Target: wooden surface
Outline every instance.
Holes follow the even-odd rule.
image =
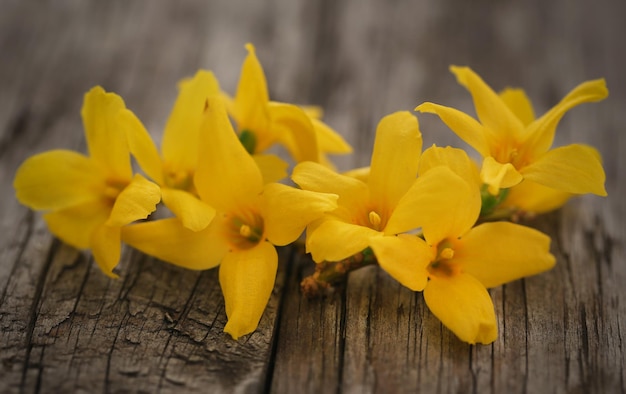
[[[339,392],[343,393],[440,392],[614,393],[626,391],[626,290],[625,234],[626,87],[625,2],[619,0],[445,1],[306,0],[242,1],[43,1],[1,0],[0,13],[0,392],[236,392]],[[246,42],[253,42],[267,75],[271,96],[276,100],[324,106],[326,120],[356,148],[356,154],[336,161],[342,169],[368,164],[376,122],[386,113],[413,108],[427,100],[472,110],[469,96],[448,71],[448,64],[470,65],[497,90],[508,85],[525,87],[540,115],[583,80],[606,76],[610,92],[608,101],[577,107],[561,121],[555,143],[585,142],[598,147],[604,158],[609,198],[585,197],[572,200],[563,209],[528,223],[552,236],[557,265],[551,272],[492,289],[500,333],[495,344],[472,347],[457,340],[427,309],[421,295],[401,287],[375,266],[351,274],[347,286],[324,299],[308,300],[300,295],[298,282],[313,266],[298,250],[284,247],[274,292],[257,331],[235,343],[222,330],[226,319],[216,271],[194,272],[173,267],[129,249],[123,255],[120,280],[105,278],[88,255],[55,241],[38,215],[17,204],[11,184],[17,166],[30,155],[55,147],[85,151],[80,112],[83,94],[96,83],[120,94],[158,140],[176,95],[176,82],[202,68],[213,69],[225,90],[234,92]],[[419,115],[426,147],[433,143],[465,147],[435,116]]]

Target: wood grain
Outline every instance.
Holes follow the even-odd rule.
[[[626,349],[623,341],[626,326],[625,183],[626,76],[623,71],[626,3],[618,0],[492,1],[277,0],[264,2],[237,0],[204,1],[6,1],[0,5],[0,280],[0,392],[339,392],[346,393],[437,392],[603,393],[626,392]],[[176,82],[202,68],[213,69],[225,90],[234,92],[246,42],[253,42],[266,72],[271,96],[276,100],[324,106],[326,120],[354,146],[356,154],[336,160],[341,170],[368,164],[376,124],[381,117],[396,110],[411,110],[426,99],[472,112],[470,97],[448,71],[449,64],[470,65],[496,90],[511,85],[525,88],[541,115],[581,81],[605,76],[610,92],[609,100],[576,108],[564,117],[557,131],[556,144],[589,143],[603,154],[609,198],[587,196],[574,199],[562,209],[526,223],[550,235],[557,264],[552,271],[491,290],[499,326],[499,339],[489,347],[463,344],[428,311],[421,294],[408,291],[374,266],[352,273],[345,285],[323,299],[308,300],[299,293],[298,282],[313,266],[298,247],[283,248],[275,290],[257,331],[235,342],[222,332],[226,319],[216,271],[194,272],[171,266],[130,249],[124,251],[117,281],[102,275],[88,255],[60,243],[49,234],[40,216],[17,204],[11,184],[16,168],[31,154],[54,148],[85,150],[80,113],[83,94],[96,83],[120,94],[158,141],[176,95]],[[426,146],[434,143],[467,148],[435,116],[418,115]]]

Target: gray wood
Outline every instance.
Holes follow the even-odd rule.
[[[62,1],[50,2],[6,0],[0,4],[0,288],[0,392],[419,392],[626,392],[626,353],[623,342],[626,319],[625,196],[626,100],[624,2],[619,0],[491,1],[296,1],[248,2],[243,0],[201,1]],[[173,267],[126,248],[117,281],[102,275],[89,256],[53,239],[39,215],[17,204],[11,184],[16,169],[27,156],[52,148],[85,150],[80,113],[83,94],[96,83],[122,95],[158,141],[176,94],[176,82],[202,68],[213,69],[225,89],[234,92],[246,42],[253,42],[267,75],[271,96],[277,100],[324,106],[326,120],[354,146],[356,154],[336,160],[341,170],[367,164],[378,119],[395,110],[410,110],[426,99],[472,112],[470,97],[447,70],[450,64],[471,65],[496,90],[509,85],[525,87],[540,115],[581,81],[605,76],[611,93],[607,101],[577,107],[561,121],[555,144],[582,142],[597,147],[603,155],[609,198],[588,196],[572,200],[563,209],[527,223],[549,234],[558,265],[552,271],[491,290],[501,334],[490,346],[470,346],[459,341],[427,310],[421,295],[406,290],[374,266],[351,274],[346,286],[321,299],[308,300],[300,294],[298,281],[313,268],[299,248],[283,248],[275,290],[257,332],[235,343],[222,330],[226,320],[216,271],[194,272]],[[418,115],[426,144],[465,146],[434,116]]]

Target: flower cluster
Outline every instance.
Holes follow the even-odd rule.
[[[96,86],[85,95],[82,113],[89,156],[66,150],[47,151],[27,159],[17,171],[14,185],[19,202],[41,212],[52,234],[76,248],[89,249],[103,273],[113,277],[123,243],[167,262],[195,270],[218,268],[228,322],[223,330],[235,338],[255,331],[274,286],[278,262],[276,247],[294,243],[306,229],[306,249],[317,264],[316,273],[302,283],[306,293],[332,285],[349,270],[374,262],[408,289],[422,291],[428,308],[464,342],[488,344],[497,338],[496,316],[487,289],[550,269],[555,263],[548,236],[516,222],[521,218],[559,208],[573,195],[588,193],[606,196],[600,155],[593,147],[577,144],[551,149],[558,120],[573,106],[606,98],[608,93],[603,79],[580,84],[546,114],[536,119],[524,91],[510,88],[498,94],[468,67],[451,67],[452,72],[473,97],[478,120],[453,108],[426,102],[415,110],[435,114],[484,158],[477,164],[461,149],[432,146],[422,152],[422,139],[417,117],[408,111],[386,115],[378,124],[370,167],[342,174],[335,170],[326,155],[350,153],[351,147],[333,130],[320,120],[320,109],[270,101],[264,73],[250,43],[234,98],[222,91],[212,72],[200,70],[193,78],[181,81],[178,97],[165,128],[159,151],[147,130],[119,96]],[[288,164],[267,150],[276,144],[282,145],[296,164],[290,177],[297,187],[277,182],[287,176]],[[145,221],[161,202],[172,215]],[[132,157],[141,169],[133,171]]]

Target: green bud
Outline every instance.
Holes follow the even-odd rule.
[[[242,130],[239,136],[239,139],[242,144],[248,153],[252,154],[255,152],[256,144],[256,137],[254,133],[248,130]]]

